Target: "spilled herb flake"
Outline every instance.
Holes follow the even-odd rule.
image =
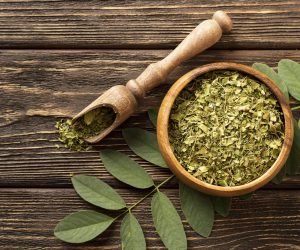
[[[197,178],[210,184],[222,186],[235,186],[247,183],[261,176],[273,165],[279,154],[283,143],[284,131],[283,115],[279,103],[268,88],[257,80],[246,75],[233,71],[214,71],[193,80],[180,94],[176,99],[170,115],[169,134],[174,153],[181,165],[185,167],[188,172]]]
[[[80,117],[73,125],[71,119],[65,120],[61,120],[57,122],[55,126],[58,130],[59,134],[59,139],[65,146],[67,148],[73,151],[85,151],[90,149],[89,143],[85,142],[83,138],[91,137],[97,135],[110,126],[114,122],[116,115],[111,108],[104,107],[100,107],[89,112],[82,117]]]
[[[67,120],[61,120],[57,122],[55,126],[58,130],[59,134],[59,141],[63,143],[65,147],[73,151],[86,151],[90,148],[89,147],[88,143],[83,140],[75,129],[73,125],[72,127],[71,120],[69,119]]]

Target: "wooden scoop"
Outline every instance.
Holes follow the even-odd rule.
[[[206,20],[201,23],[165,58],[158,62],[151,64],[134,80],[129,80],[126,85],[118,85],[110,88],[73,118],[73,123],[80,117],[94,109],[101,107],[111,107],[116,114],[115,120],[111,126],[104,130],[98,135],[84,139],[90,143],[96,143],[102,139],[127,119],[136,111],[139,101],[144,98],[145,94],[154,88],[165,82],[167,76],[173,71],[175,67],[179,65],[184,61],[194,56],[212,46],[221,38],[222,34],[230,32],[232,28],[232,22],[229,16],[224,11],[216,11],[213,16],[212,19]]]

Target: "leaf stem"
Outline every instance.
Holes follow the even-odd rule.
[[[158,185],[157,185],[155,189],[157,189],[162,186],[169,181],[175,176],[173,175],[172,175],[166,179]]]
[[[291,110],[295,110],[300,109],[300,106],[295,106],[297,107],[292,107]]]
[[[175,176],[173,175],[171,175],[171,176],[167,178],[162,182],[156,186],[147,194],[135,203],[129,207],[123,212],[121,214],[114,218],[114,221],[126,214],[126,213],[131,211],[134,208],[141,203],[147,198],[151,195],[158,190],[158,188],[162,186],[169,181]]]

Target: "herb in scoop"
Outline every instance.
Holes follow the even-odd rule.
[[[236,186],[250,182],[264,174],[273,164],[279,155],[284,139],[284,130],[283,115],[279,103],[268,88],[257,80],[249,76],[233,71],[214,71],[195,79],[182,91],[176,99],[171,112],[169,132],[170,140],[174,153],[181,165],[185,167],[188,172],[197,178],[210,184],[222,186]]]
[[[94,136],[100,133],[107,128],[114,122],[116,115],[112,109],[107,107],[101,107],[96,109],[92,110],[81,117],[72,124],[72,120],[62,120],[57,122],[55,127],[59,130],[59,139],[65,146],[67,148],[74,151],[84,151],[90,148],[88,144],[82,139]]]

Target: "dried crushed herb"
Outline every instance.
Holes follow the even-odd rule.
[[[82,117],[77,120],[74,124],[74,126],[76,130],[80,135],[80,137],[85,138],[91,137],[97,135],[110,126],[111,126],[114,121],[116,117],[116,115],[113,109],[112,108],[104,107],[100,107],[89,112]]]
[[[59,141],[63,143],[65,147],[73,151],[85,151],[89,149],[89,147],[88,143],[83,140],[75,129],[70,119],[66,120],[61,120],[57,122],[55,126],[58,130],[59,134]]]
[[[85,151],[90,149],[89,143],[85,142],[83,138],[86,138],[94,136],[100,133],[107,128],[114,122],[116,115],[112,108],[105,107],[100,107],[89,112],[82,117],[80,117],[73,125],[71,119],[58,121],[55,126],[58,130],[59,134],[59,139],[65,146],[67,148],[74,151]]]
[[[176,99],[171,112],[169,124],[169,132],[170,142],[176,157],[181,164],[191,174],[197,178],[210,184],[222,186],[236,186],[250,182],[265,173],[273,165],[279,154],[284,140],[284,127],[282,111],[278,102],[271,92],[268,87],[251,77],[235,71],[214,71],[206,74],[193,80],[179,95]]]

